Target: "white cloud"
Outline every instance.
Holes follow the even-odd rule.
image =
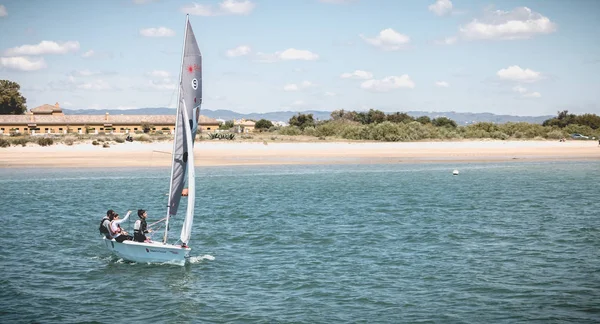
[[[209,5],[203,5],[195,3],[181,8],[182,12],[200,16],[210,16],[233,15],[247,15],[252,12],[256,5],[252,1],[246,0],[224,0],[219,4],[218,8],[214,8],[213,6]]]
[[[259,61],[268,63],[280,61],[302,60],[309,61],[318,60],[320,56],[307,50],[299,50],[294,48],[290,48],[283,51],[279,51],[272,54],[262,53],[257,53],[257,57]]]
[[[113,90],[113,88],[108,82],[101,80],[95,80],[91,82],[81,83],[76,86],[79,89],[85,90],[100,91]]]
[[[139,4],[138,5],[154,2],[158,0],[133,0],[131,1],[135,4]]]
[[[358,1],[359,0],[319,0],[319,1],[324,3],[341,4],[345,4]]]
[[[89,50],[87,51],[81,55],[83,56],[81,57],[87,58],[91,57],[95,55],[95,52],[93,50]]]
[[[316,85],[309,81],[304,81],[298,84],[286,84],[283,88],[284,91],[288,91],[289,92],[294,91],[298,91],[312,87],[313,87]]]
[[[103,74],[100,72],[91,71],[86,69],[84,70],[79,70],[71,72],[70,77],[71,78],[75,76],[82,77],[86,77],[91,76]]]
[[[324,95],[328,97],[333,97],[337,95],[336,93],[332,92],[325,92]]]
[[[439,16],[443,16],[450,13],[451,12],[453,8],[453,3],[449,0],[437,0],[435,3],[428,6],[429,11],[431,11],[437,15]]]
[[[152,28],[140,29],[139,33],[143,36],[148,37],[170,37],[175,36],[175,31],[165,27],[160,27],[156,28]]]
[[[389,76],[379,80],[373,79],[362,82],[361,88],[369,91],[378,92],[387,92],[394,89],[403,88],[414,88],[415,84],[408,75],[405,74],[399,77],[397,76]]]
[[[527,89],[521,86],[516,86],[512,88],[513,91],[518,93],[521,94],[522,97],[527,98],[540,98],[541,96],[542,95],[538,92],[528,92]]]
[[[468,24],[459,28],[460,35],[464,38],[472,40],[493,39],[513,40],[516,39],[527,39],[539,34],[548,34],[556,31],[556,24],[552,22],[549,18],[537,13],[526,7],[519,7],[509,11],[503,11],[499,10],[491,11],[488,10],[482,19],[474,19]]]
[[[365,71],[361,70],[355,70],[354,72],[348,73],[344,73],[340,75],[340,78],[353,79],[362,79],[366,80],[371,79],[373,78],[373,74],[370,72]]]
[[[6,68],[23,71],[34,71],[42,69],[47,67],[47,66],[43,58],[40,58],[35,60],[25,57],[0,57],[0,65]]]
[[[154,70],[152,71],[147,73],[148,76],[159,78],[167,78],[170,76],[169,72],[161,70]]]
[[[397,32],[391,28],[387,28],[379,32],[378,36],[371,38],[366,37],[361,34],[360,37],[367,43],[380,48],[384,50],[391,51],[396,51],[401,49],[410,42],[410,37],[404,35]]]
[[[176,82],[172,80],[169,78],[163,78],[165,79],[157,80],[150,80],[148,83],[149,87],[152,89],[160,91],[171,91],[176,89]]]
[[[456,36],[451,36],[453,37],[447,37],[442,40],[438,40],[434,43],[441,45],[452,45],[456,43],[458,39]]]
[[[444,87],[446,88],[450,86],[448,82],[444,81],[437,81],[436,80],[435,85],[439,87]]]
[[[517,65],[513,65],[508,67],[509,68],[498,70],[497,74],[500,79],[509,81],[526,82],[534,82],[538,81],[542,79],[542,73],[534,71],[530,69],[523,69]]]
[[[4,5],[0,5],[0,17],[5,17],[9,14],[8,13],[5,6]]]
[[[304,106],[307,104],[302,100],[297,100],[295,101],[290,105],[295,106]]]
[[[5,51],[5,55],[9,56],[28,55],[60,54],[65,54],[71,52],[77,51],[80,49],[80,45],[78,41],[70,41],[59,43],[52,41],[43,41],[36,45],[24,45],[17,47],[11,48]]]
[[[525,94],[524,97],[531,98],[540,98],[541,96],[542,95],[538,92],[532,92]]]
[[[228,57],[234,57],[245,56],[251,53],[251,47],[250,47],[246,45],[241,45],[237,47],[232,49],[227,50],[225,54]]]

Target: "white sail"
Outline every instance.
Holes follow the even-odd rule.
[[[202,56],[187,16],[180,74],[180,79],[174,143],[173,148],[172,164],[165,233],[163,239],[163,243],[167,242],[169,218],[177,214],[178,208],[186,181],[186,172],[193,168],[193,148],[195,136],[198,127],[200,110],[200,105],[202,101]],[[193,197],[188,194],[188,207],[194,203]],[[192,186],[193,177],[188,177],[188,186]],[[189,193],[193,190],[196,186],[187,188]],[[187,237],[186,241],[190,239],[188,230]],[[191,220],[189,228],[191,231]]]
[[[194,215],[195,195],[195,173],[194,162],[193,145],[192,134],[195,135],[189,127],[189,125],[185,125],[186,129],[186,143],[187,143],[189,152],[191,152],[188,156],[188,197],[188,201],[186,213],[182,227],[180,238],[183,245],[187,245],[190,239]],[[182,109],[185,119],[189,121],[189,116],[188,116],[185,102],[182,102],[184,109]]]

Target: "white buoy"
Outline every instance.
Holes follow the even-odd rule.
[[[459,171],[455,169],[453,172],[453,175],[458,175],[459,173]]]

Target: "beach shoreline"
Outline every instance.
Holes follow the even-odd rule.
[[[504,141],[475,140],[471,141],[407,142],[353,142],[349,141],[327,142],[253,142],[231,141],[200,141],[195,144],[195,166],[273,165],[294,164],[368,164],[452,162],[456,163],[471,162],[546,161],[577,161],[600,160],[600,148],[596,142],[588,141]],[[25,147],[15,146],[0,149],[0,168],[100,167],[170,167],[171,160],[172,141],[147,143],[140,142],[112,144],[107,148],[89,143],[80,143],[70,146],[63,144],[42,147],[33,143]]]

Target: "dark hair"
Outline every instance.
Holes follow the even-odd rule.
[[[142,209],[138,209],[137,213],[138,215],[138,217],[142,217],[142,216],[146,211]]]
[[[110,216],[114,214],[114,211],[111,209],[110,208],[107,212],[107,216]]]

